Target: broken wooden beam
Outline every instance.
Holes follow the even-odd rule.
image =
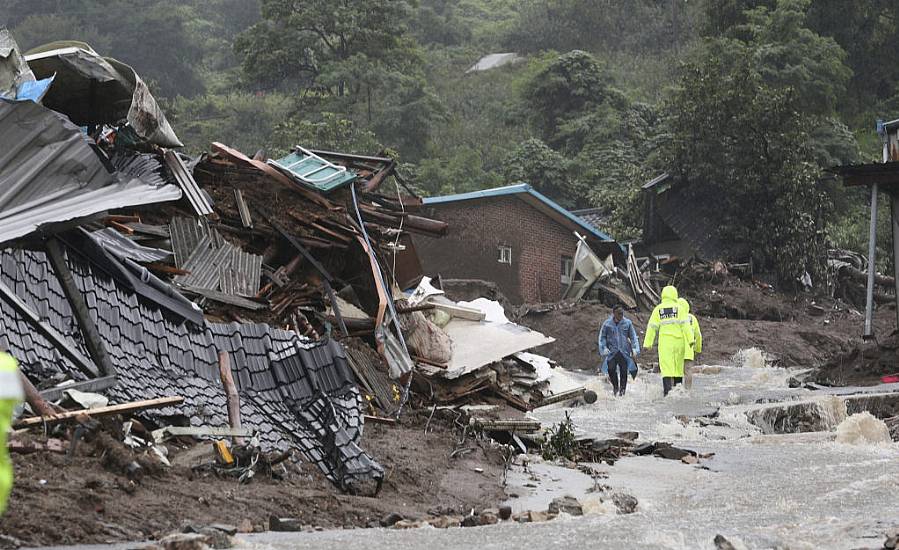
[[[387,418],[370,415],[363,415],[364,421],[389,425],[396,425],[396,419],[391,418]]]
[[[577,388],[553,394],[546,397],[537,404],[537,407],[541,407],[583,397],[586,391],[586,387]]]
[[[503,431],[529,433],[539,432],[541,428],[541,424],[539,421],[530,419],[504,419],[494,420],[483,418],[472,418],[471,424],[478,428],[488,431]]]
[[[231,369],[229,356],[227,352],[222,351],[218,353],[219,361],[219,371],[221,381],[225,390],[229,423],[230,427],[234,429],[239,429],[242,427],[240,411],[240,399],[233,377]],[[243,439],[235,436],[234,441],[237,444],[243,444]]]
[[[103,375],[107,376],[115,374],[115,370],[96,325],[91,315],[81,290],[77,287],[72,273],[66,261],[62,246],[58,239],[50,238],[46,242],[47,255],[57,279],[61,286],[79,326],[86,346],[91,357]]]
[[[174,396],[140,401],[85,410],[69,411],[47,417],[41,416],[26,418],[15,423],[13,427],[17,429],[46,424],[53,424],[76,418],[83,415],[91,417],[107,416],[154,408],[159,408],[181,404],[185,398],[178,396]]]
[[[57,414],[57,409],[46,400],[23,373],[19,370],[19,376],[24,392],[26,402],[31,406],[32,410],[42,416],[51,416]]]

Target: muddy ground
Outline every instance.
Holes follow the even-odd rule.
[[[307,465],[289,466],[286,480],[255,479],[244,485],[233,479],[198,474],[183,466],[145,475],[138,483],[131,482],[115,464],[102,465],[104,461],[95,445],[84,445],[69,465],[64,455],[45,452],[13,456],[17,479],[6,515],[0,521],[0,534],[15,537],[30,546],[157,539],[181,528],[187,522],[202,526],[217,522],[259,531],[268,529],[270,516],[298,519],[310,528],[363,528],[377,525],[380,519],[393,512],[412,519],[498,506],[504,496],[500,481],[504,462],[500,452],[468,439],[464,446],[473,450],[456,458],[449,457],[457,445],[460,432],[455,428],[451,417],[436,413],[425,435],[424,428],[430,411],[406,414],[399,425],[366,424],[362,445],[384,466],[387,475],[377,498],[341,494],[321,473]],[[172,459],[179,452],[172,448]]]

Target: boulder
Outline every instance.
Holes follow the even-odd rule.
[[[508,505],[504,505],[499,507],[498,514],[499,518],[505,521],[511,518],[512,512],[512,507]]]
[[[638,501],[634,496],[622,493],[614,493],[611,498],[616,507],[619,514],[630,514],[635,512],[638,505]]]
[[[398,522],[405,518],[399,513],[393,512],[383,517],[380,521],[380,525],[383,527],[391,527]]]
[[[166,550],[207,550],[209,547],[206,542],[208,538],[204,535],[199,533],[175,533],[165,537],[158,542],[158,546]]]
[[[574,497],[566,495],[566,496],[555,498],[549,505],[548,512],[555,515],[563,512],[573,516],[579,516],[583,515],[583,508],[579,501]]]

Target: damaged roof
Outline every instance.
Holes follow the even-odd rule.
[[[182,192],[177,186],[149,184],[138,178],[123,177],[107,168],[80,129],[60,114],[31,101],[18,102],[0,99],[0,243],[27,235],[47,224],[78,219],[110,209],[179,200]]]
[[[613,238],[575,215],[560,205],[534,189],[529,184],[522,183],[514,185],[466,193],[435,197],[428,197],[423,199],[423,204],[428,206],[456,202],[503,196],[519,196],[527,202],[541,210],[555,220],[576,230],[584,231],[594,238],[607,242],[614,242]]]

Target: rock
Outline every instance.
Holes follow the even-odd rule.
[[[592,404],[596,402],[598,397],[596,393],[591,390],[586,390],[583,395],[584,401],[588,404]]]
[[[633,446],[633,442],[631,440],[616,438],[611,439],[595,440],[590,444],[593,451],[601,454],[611,451],[619,452],[623,449],[629,449]]]
[[[894,550],[899,548],[899,529],[894,529],[887,532],[886,535],[886,540],[884,541],[883,548],[889,550]]]
[[[213,527],[205,527],[200,530],[200,534],[206,537],[206,544],[213,549],[225,549],[230,548],[233,544],[231,537],[225,532]]]
[[[807,308],[807,313],[812,316],[816,316],[818,317],[822,316],[826,314],[826,310],[820,306],[811,304]]]
[[[635,512],[638,505],[638,501],[634,496],[622,493],[614,493],[611,497],[617,509],[619,514],[630,514]]]
[[[634,442],[639,437],[639,433],[634,431],[627,431],[625,432],[619,432],[615,434],[617,438]]]
[[[240,533],[252,533],[254,530],[252,522],[248,519],[243,519],[237,527],[237,531]]]
[[[788,380],[788,387],[791,388],[798,388],[802,386],[802,383],[795,377],[790,377]]]
[[[529,511],[527,514],[529,522],[544,522],[549,521],[555,518],[557,514],[549,512],[533,511]]]
[[[513,520],[520,523],[528,523],[531,521],[530,516],[530,512],[521,512],[513,516]]]
[[[564,512],[573,516],[579,516],[583,515],[583,510],[582,506],[576,498],[567,495],[565,496],[556,498],[549,504],[548,511],[551,514],[555,515],[561,512]]]
[[[504,505],[499,507],[498,514],[499,518],[505,521],[511,518],[512,512],[512,507],[508,505]]]
[[[452,527],[458,527],[461,525],[462,517],[458,516],[443,515],[427,520],[428,524],[435,528],[444,529]]]
[[[686,464],[694,464],[698,463],[698,459],[697,456],[691,455],[686,455],[681,458],[681,461]]]
[[[229,536],[233,536],[237,534],[238,528],[232,525],[217,523],[208,526],[209,528],[224,532],[226,534]]]
[[[404,519],[394,523],[392,526],[393,529],[407,529],[418,528],[422,526],[422,522],[417,520]]]
[[[405,518],[400,514],[395,512],[387,515],[379,521],[382,527],[390,527]]]
[[[637,446],[633,449],[633,453],[637,455],[648,455],[653,453],[656,449],[656,443],[647,442]]]
[[[499,521],[498,515],[490,511],[484,511],[479,515],[480,521],[480,525],[490,525],[497,524]]]
[[[480,525],[480,520],[478,515],[472,514],[464,517],[461,522],[461,527],[472,527]]]
[[[653,454],[659,457],[672,460],[682,460],[685,456],[694,455],[696,454],[692,451],[671,446],[666,446],[662,447],[657,447]]]
[[[270,531],[287,532],[296,532],[303,531],[303,524],[299,519],[293,518],[280,518],[276,516],[270,516],[269,527]]]
[[[206,543],[207,539],[205,535],[197,533],[175,533],[165,537],[158,542],[158,545],[165,550],[205,550],[209,548]]]
[[[715,536],[713,541],[715,545],[716,550],[736,550],[736,547],[726,538],[719,534]]]

